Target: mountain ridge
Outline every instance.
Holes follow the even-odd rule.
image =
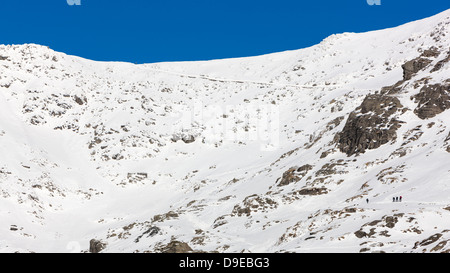
[[[363,33],[345,33],[328,37],[318,45],[298,50],[253,57],[199,62],[136,64],[117,62],[97,62],[56,52],[38,45],[0,46],[0,135],[1,150],[0,183],[2,214],[0,252],[86,252],[90,249],[106,252],[149,252],[196,251],[213,252],[449,252],[449,176],[450,144],[447,112],[449,96],[450,14],[448,10],[435,16],[390,29]],[[392,202],[395,196],[403,196],[402,202]]]

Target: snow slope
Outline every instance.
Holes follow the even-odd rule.
[[[186,242],[194,251],[245,252],[445,252],[450,250],[450,118],[447,110],[450,63],[450,9],[432,17],[389,29],[364,33],[345,33],[330,36],[318,45],[303,49],[247,58],[194,62],[143,64],[92,61],[56,52],[46,47],[32,44],[0,46],[0,252],[72,252],[88,251],[91,238],[106,242],[105,252],[162,252],[171,241]],[[360,153],[345,153],[340,141],[351,119],[367,115],[364,111],[365,99],[376,94],[397,99],[401,106],[385,123],[374,126],[383,132],[396,118],[398,125],[394,137],[379,145],[377,138],[371,140],[376,148],[369,148]],[[420,56],[430,61],[405,81],[403,64]],[[443,86],[443,93],[434,100],[419,100],[425,89],[434,84]],[[434,116],[422,118],[417,110],[424,104],[435,110],[436,103],[445,108]],[[398,90],[384,94],[383,87],[395,86]],[[378,105],[376,111],[389,112],[390,106]],[[402,202],[391,202],[394,196],[403,196]]]

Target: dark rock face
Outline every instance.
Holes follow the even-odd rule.
[[[403,72],[403,80],[407,80],[411,79],[413,75],[424,68],[429,65],[432,61],[426,58],[420,57],[417,58],[407,62],[403,65],[402,64]]]
[[[414,112],[419,118],[424,119],[431,118],[437,115],[450,108],[450,85],[433,84],[435,85],[426,85],[422,88],[418,94],[412,97],[416,103],[418,101],[418,105]]]
[[[438,57],[440,53],[437,48],[433,47],[427,50],[426,50],[418,57],[405,63],[406,64],[402,65],[403,71],[403,81],[411,79],[414,74],[428,66],[428,65],[433,61],[428,58],[433,57],[433,58]]]
[[[376,234],[375,229],[376,228],[372,228],[369,233],[365,232],[361,230],[359,230],[355,232],[354,233],[357,238],[370,237],[375,234]]]
[[[92,253],[98,253],[105,249],[106,245],[107,244],[99,240],[93,239],[91,240],[90,241],[90,245],[89,252]]]
[[[400,126],[400,121],[392,117],[398,111],[403,107],[398,99],[392,96],[379,94],[376,94],[367,96],[359,107],[350,114],[342,131],[337,136],[338,148],[349,156],[356,154],[363,153],[368,149],[375,149],[388,142],[396,139],[396,131]]]

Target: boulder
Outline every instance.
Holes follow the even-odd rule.
[[[92,253],[98,253],[105,249],[107,244],[99,240],[93,239],[89,241],[91,242],[90,243],[89,252]]]

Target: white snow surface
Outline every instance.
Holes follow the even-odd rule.
[[[92,61],[60,53],[38,44],[0,45],[0,252],[88,252],[90,239],[101,240],[107,244],[103,252],[156,252],[173,240],[185,242],[195,251],[242,252],[433,252],[450,250],[450,155],[449,151],[450,112],[446,111],[424,121],[412,112],[417,105],[410,97],[419,92],[426,76],[431,84],[449,81],[450,64],[446,63],[440,70],[430,73],[430,69],[450,51],[450,9],[434,16],[390,29],[361,33],[336,34],[309,48],[254,57],[196,62],[176,62],[135,65],[130,63]],[[349,115],[366,97],[402,79],[402,65],[431,47],[437,47],[441,53],[428,68],[417,73],[404,87],[398,98],[408,110],[400,115],[401,124],[396,140],[359,155],[348,156],[337,149],[333,139],[343,128]],[[307,164],[313,167],[298,181],[280,187],[279,180],[287,170]],[[310,187],[325,187],[328,193],[319,195],[299,195],[297,191]],[[326,164],[335,164],[331,175],[320,172]],[[402,202],[391,202],[394,196],[403,196]],[[339,117],[343,121],[334,126],[329,123]],[[158,229],[157,234],[146,233],[152,226]],[[401,156],[396,155],[399,148],[407,152]],[[360,230],[367,235],[360,238],[356,235]]]

